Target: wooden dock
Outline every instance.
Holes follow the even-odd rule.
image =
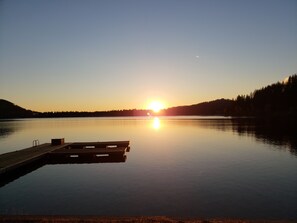
[[[90,162],[100,162],[101,159],[104,162],[108,162],[110,160],[115,162],[118,160],[122,160],[124,159],[114,159],[114,157],[124,157],[125,153],[130,151],[129,141],[96,142],[84,142],[64,143],[64,140],[59,141],[62,143],[57,143],[57,139],[53,139],[51,143],[47,143],[40,145],[0,155],[0,176],[8,174],[31,164],[32,163],[45,158],[51,158],[51,163],[55,163],[55,159],[59,160],[58,163],[63,163],[63,158],[65,161],[65,163],[82,163],[87,160]],[[111,159],[106,159],[106,157],[111,157]],[[75,158],[82,158],[79,160]],[[70,158],[74,158],[73,160]]]

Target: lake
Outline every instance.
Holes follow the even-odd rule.
[[[295,129],[262,120],[236,119],[217,117],[144,117],[140,118],[74,118],[0,120],[0,154],[32,146],[32,141],[38,139],[40,143],[47,143],[53,138],[65,138],[65,142],[86,141],[130,140],[131,150],[123,162],[78,164],[52,164],[42,165],[31,172],[0,187],[0,214],[49,215],[78,215],[135,216],[165,215],[176,217],[265,219],[297,219],[297,138]]]

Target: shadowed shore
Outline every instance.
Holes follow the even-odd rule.
[[[232,219],[197,219],[189,218],[191,219],[183,218],[174,218],[163,216],[156,216],[146,217],[148,216],[140,217],[98,217],[80,216],[82,217],[74,216],[0,216],[0,223],[23,223],[27,222],[38,223],[94,223],[121,223],[119,222],[128,223],[158,223],[156,222],[163,223],[292,223],[297,221],[289,220],[254,220]]]

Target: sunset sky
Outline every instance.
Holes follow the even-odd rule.
[[[282,80],[287,76],[297,72],[297,0],[291,0],[192,0],[134,0],[85,0],[1,0],[0,5],[0,97],[26,108],[38,111],[87,111],[121,109],[146,108],[151,101],[158,100],[164,103],[166,107],[191,104],[222,98],[233,98],[240,94],[247,94],[260,87]]]

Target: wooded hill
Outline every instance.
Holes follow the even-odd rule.
[[[275,83],[271,85],[267,86],[255,91],[249,95],[240,95],[236,97],[235,104],[231,110],[231,114],[236,115],[254,115],[258,116],[269,115],[282,115],[297,116],[297,74],[294,74],[282,82]]]
[[[33,113],[31,110],[27,110],[10,102],[6,100],[0,99],[0,118],[4,119],[15,118],[24,118],[33,117]]]
[[[236,116],[284,116],[297,117],[297,74],[294,74],[282,82],[278,82],[267,86],[260,89],[256,90],[248,95],[240,95],[235,99],[231,100],[225,99],[221,99],[213,101],[200,103],[195,105],[174,107],[164,110],[163,115],[213,115]]]

